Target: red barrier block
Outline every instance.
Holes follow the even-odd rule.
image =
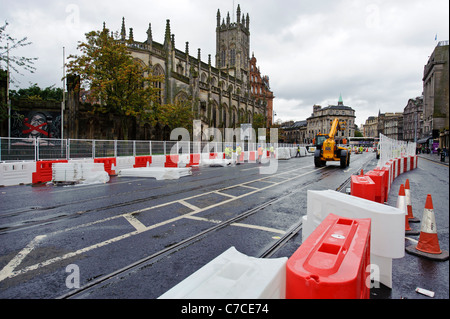
[[[369,176],[375,184],[375,201],[382,204],[385,202],[385,198],[386,190],[385,191],[386,183],[385,181],[386,171],[378,170],[373,170],[366,173],[365,176]]]
[[[66,163],[69,161],[67,160],[48,160],[46,161],[37,161],[36,164],[36,172],[32,172],[32,184],[48,182],[52,180],[52,164],[55,163]]]
[[[330,213],[325,219],[308,237],[297,250],[288,260],[286,266],[286,299],[370,299],[370,231],[371,219],[352,219],[340,217]]]
[[[166,160],[164,168],[165,167],[170,167],[174,168],[178,167],[179,157],[179,155],[166,155]]]
[[[190,154],[190,161],[189,166],[198,165],[199,165],[200,159],[200,154]]]
[[[403,165],[403,172],[407,172],[408,170],[409,165],[408,164],[408,157],[402,157]]]
[[[384,172],[384,188],[385,190],[384,201],[387,202],[390,185],[390,171],[389,167],[385,167],[381,168],[375,168],[374,171],[380,171]]]
[[[95,158],[94,161],[94,163],[103,163],[104,165],[104,169],[110,176],[112,175],[116,175],[116,174],[115,170],[111,169],[113,164],[116,168],[116,158]]]
[[[254,151],[249,151],[249,157],[248,161],[251,162],[255,162],[256,160],[256,152]]]
[[[152,163],[152,157],[150,156],[136,156],[135,159],[135,163],[133,166],[134,168],[145,167],[146,167]]]
[[[362,198],[370,200],[375,201],[375,190],[376,192],[375,186],[376,186],[372,179],[369,176],[353,175],[351,177],[351,195]]]

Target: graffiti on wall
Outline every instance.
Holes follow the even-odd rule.
[[[39,111],[31,111],[27,112],[15,112],[11,125],[11,137],[16,138],[22,138],[22,143],[26,143],[33,144],[36,138],[49,139],[59,139],[61,136],[61,114],[57,112]],[[48,143],[45,140],[40,143]]]

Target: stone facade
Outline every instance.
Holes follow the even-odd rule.
[[[407,104],[404,109],[403,114],[403,140],[410,142],[417,142],[422,135],[423,121],[423,95],[414,99],[409,99]]]
[[[215,68],[211,63],[211,55],[208,55],[208,62],[203,62],[201,58],[201,50],[198,49],[196,58],[190,54],[188,41],[184,51],[177,49],[175,43],[175,37],[171,32],[169,19],[166,23],[164,43],[153,41],[150,23],[147,33],[147,39],[142,42],[135,41],[131,28],[127,40],[126,36],[125,20],[122,21],[122,40],[127,44],[133,58],[143,65],[151,67],[154,75],[164,75],[164,82],[161,86],[161,103],[173,103],[180,99],[191,100],[195,119],[201,120],[202,128],[213,127],[218,128],[223,132],[225,128],[237,128],[242,123],[252,123],[255,114],[263,114],[267,120],[271,115],[273,95],[269,97],[266,90],[263,94],[253,94],[251,87],[261,78],[250,77],[250,65],[249,52],[250,42],[249,15],[241,16],[240,5],[237,9],[237,22],[231,22],[228,14],[226,19],[221,20],[220,10],[217,12]],[[265,86],[268,88],[268,77]]]
[[[424,98],[423,123],[423,137],[426,138],[431,136],[433,140],[439,141],[439,146],[441,149],[445,147],[449,149],[449,63],[449,45],[448,41],[441,41],[435,48],[424,68],[423,79],[423,94]]]
[[[342,97],[340,97],[337,105],[331,105],[323,108],[319,105],[313,105],[313,112],[309,118],[307,118],[307,126],[306,143],[312,143],[313,140],[318,133],[329,133],[331,126],[331,122],[337,117],[339,121],[345,123],[345,130],[337,132],[336,138],[343,138],[354,137],[355,131],[355,110],[350,107],[343,104]]]

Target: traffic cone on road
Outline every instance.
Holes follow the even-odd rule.
[[[420,222],[420,220],[413,215],[411,200],[411,192],[410,188],[409,179],[406,179],[405,186],[405,192],[407,209],[408,217],[408,222]]]
[[[437,233],[434,211],[431,194],[428,194],[427,197],[423,214],[422,221],[421,230],[418,244],[406,247],[406,251],[409,253],[420,256],[435,260],[443,261],[449,259],[449,252],[444,250],[440,249]]]
[[[406,201],[405,189],[403,184],[401,184],[397,200],[397,208],[401,209],[405,214],[405,234],[410,235],[419,235],[419,231],[413,231],[410,227],[408,219],[408,214],[407,210]]]

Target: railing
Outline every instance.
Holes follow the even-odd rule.
[[[164,155],[182,153],[186,154],[217,152],[223,152],[227,144],[235,150],[237,143],[215,142],[211,142],[203,141],[199,142],[183,141],[150,141],[134,140],[130,141],[126,140],[95,140],[73,139],[19,138],[14,138],[0,137],[0,162],[13,161],[30,161],[47,160],[116,157],[127,156],[141,156]],[[246,143],[240,143],[243,151],[256,151],[259,145],[267,149],[271,147],[297,147],[292,144],[277,143],[273,144],[267,143]]]

